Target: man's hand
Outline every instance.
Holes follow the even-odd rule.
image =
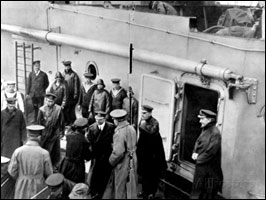
[[[193,153],[192,155],[192,159],[195,160],[197,160],[198,154],[197,153]]]

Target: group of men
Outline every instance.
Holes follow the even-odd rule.
[[[5,96],[6,108],[2,108],[1,115],[1,156],[11,158],[8,170],[9,175],[16,179],[15,198],[31,198],[43,189],[45,185],[50,187],[52,196],[65,193],[70,190],[62,189],[64,185],[68,185],[71,190],[76,183],[85,183],[88,187],[88,195],[93,199],[106,198],[137,198],[137,187],[138,175],[142,175],[144,183],[142,197],[153,198],[157,189],[160,173],[150,170],[156,168],[162,171],[166,169],[166,163],[158,123],[152,116],[152,108],[146,105],[142,106],[142,119],[138,126],[138,101],[133,97],[134,93],[130,86],[128,92],[120,86],[120,79],[115,78],[111,80],[113,84],[113,88],[109,93],[105,88],[104,80],[100,79],[93,83],[93,75],[89,72],[84,73],[85,82],[81,83],[77,74],[72,70],[70,61],[64,61],[65,70],[62,74],[57,71],[54,83],[48,88],[49,82],[46,73],[40,70],[40,61],[36,61],[28,79],[28,87],[25,98],[30,98],[33,104],[34,112],[34,122],[26,128],[26,122],[22,111],[17,105],[17,96]],[[65,156],[61,160],[60,147],[60,140],[65,134],[65,125],[71,125],[66,134],[67,143]],[[153,147],[156,151],[145,152],[147,148],[148,140],[153,141]],[[92,162],[86,179],[85,170],[85,160]],[[137,129],[139,125],[140,137],[147,138],[140,141],[137,149]],[[82,118],[75,118],[75,106],[82,112]],[[54,179],[58,179],[58,173],[64,177],[62,181],[54,183]],[[151,162],[144,162],[144,155],[152,158]],[[161,153],[156,148],[159,144]],[[137,163],[138,158],[141,162]]]
[[[39,194],[47,185],[50,189],[49,198],[61,198],[74,197],[81,190],[85,198],[100,199],[121,199],[142,197],[153,199],[158,188],[159,178],[164,176],[164,172],[167,168],[162,140],[159,130],[159,123],[152,115],[153,108],[148,105],[142,105],[142,116],[138,124],[138,101],[132,97],[133,91],[130,86],[128,92],[119,85],[120,79],[111,79],[114,88],[109,92],[105,88],[104,80],[100,79],[93,83],[93,75],[89,72],[84,73],[85,82],[80,84],[78,75],[72,70],[70,61],[63,62],[66,68],[63,74],[56,72],[55,81],[46,94],[49,82],[46,74],[40,70],[40,60],[34,64],[34,71],[30,73],[27,94],[26,98],[32,98],[34,110],[34,125],[26,126],[24,115],[18,106],[16,96],[5,95],[6,107],[1,112],[1,161],[3,156],[11,158],[8,168],[9,175],[16,180],[15,198],[31,198]],[[211,111],[202,109],[199,116],[203,131],[196,142],[192,157],[197,162],[194,183],[192,189],[192,198],[203,198],[207,196],[214,197],[220,189],[222,177],[221,166],[221,139],[219,131],[215,126],[216,114]],[[71,125],[66,134],[67,143],[65,156],[61,160],[60,147],[60,138],[65,135],[65,125]],[[85,166],[85,160],[91,161],[90,171],[86,177]],[[211,190],[205,190],[205,181],[213,180]],[[82,112],[82,117],[76,119],[75,112],[75,106]],[[138,179],[142,184],[142,189],[138,197]],[[16,93],[14,89],[6,91],[12,94]],[[137,141],[137,129],[140,135]]]

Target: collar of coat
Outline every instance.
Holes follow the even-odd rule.
[[[128,123],[125,119],[125,121],[119,122],[118,126],[116,127],[115,132],[118,131],[118,130],[123,128],[129,125],[129,121]]]
[[[32,146],[40,146],[39,142],[37,140],[33,139],[29,139],[26,143],[25,145]]]

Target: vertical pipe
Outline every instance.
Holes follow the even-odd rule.
[[[23,42],[23,52],[24,66],[24,74],[25,88],[25,94],[27,90],[27,79],[26,74],[27,76],[26,69],[26,53],[25,42]]]
[[[16,89],[18,92],[18,48],[17,50],[18,46],[17,41],[15,43],[15,59],[16,73]]]
[[[134,44],[130,43],[130,57],[129,70],[129,74],[132,74],[132,60],[133,56],[132,58],[133,54],[133,45]],[[132,95],[133,94],[129,93],[129,106],[130,110],[129,108],[130,112],[129,114],[130,116],[130,124],[132,125],[133,118],[132,115]]]
[[[261,22],[262,26],[262,39],[265,40],[265,7],[263,7],[262,18],[261,16],[262,24]]]
[[[32,43],[31,48],[31,65],[32,67],[31,71],[33,71],[33,67],[34,57],[34,46]]]

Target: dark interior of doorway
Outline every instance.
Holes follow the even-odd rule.
[[[201,130],[198,116],[200,109],[208,109],[213,111],[217,114],[217,106],[219,95],[220,94],[216,91],[196,86],[189,84],[185,84],[184,87],[183,110],[181,133],[180,144],[180,158],[179,156],[180,161],[187,161],[191,163],[196,163],[191,157],[196,139],[200,136]]]

